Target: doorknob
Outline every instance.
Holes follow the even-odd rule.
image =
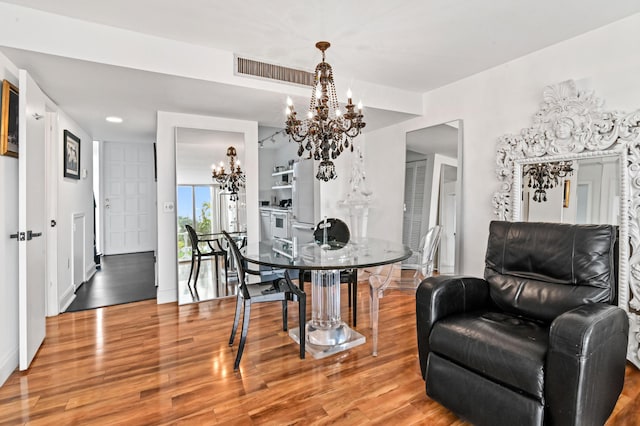
[[[26,237],[27,241],[31,240],[33,238],[42,236],[42,232],[34,232],[28,229]]]

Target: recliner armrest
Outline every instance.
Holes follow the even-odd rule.
[[[547,410],[546,420],[553,424],[579,425],[604,424],[611,412],[623,387],[629,324],[627,315],[623,310],[615,306],[597,303],[580,306],[559,316],[552,322],[549,335],[549,350],[546,363],[545,390]]]
[[[439,320],[449,315],[481,309],[490,303],[488,283],[483,279],[471,277],[455,276],[438,276],[425,278],[419,286],[416,293],[416,313],[418,348],[420,360],[420,366],[423,379],[425,375],[427,358],[429,351],[429,335],[434,324]]]
[[[555,351],[578,357],[588,357],[599,347],[607,345],[607,340],[616,333],[627,334],[629,325],[627,316],[623,310],[615,306],[599,303],[591,303],[571,310],[557,317],[551,324],[549,345],[550,351]]]

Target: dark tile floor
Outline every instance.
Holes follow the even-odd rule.
[[[101,267],[90,280],[77,289],[75,299],[68,308],[66,312],[78,311],[156,298],[154,252],[138,253],[106,256],[102,258]]]

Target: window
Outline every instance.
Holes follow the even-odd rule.
[[[190,225],[195,229],[197,233],[210,233],[219,231],[217,221],[214,221],[214,212],[216,209],[215,201],[218,188],[212,185],[179,185],[177,191],[177,198],[178,260],[191,260],[191,245],[188,234],[186,229],[186,225]]]

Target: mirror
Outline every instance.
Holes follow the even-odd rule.
[[[237,158],[242,166],[244,158],[244,135],[239,133],[186,128],[176,128],[176,181],[177,195],[176,199],[178,268],[178,303],[183,304],[236,295],[237,281],[229,254],[225,259],[227,246],[220,233],[223,229],[229,232],[236,232],[239,238],[246,234],[246,215],[244,190],[240,191],[238,201],[232,201],[230,195],[221,190],[220,185],[212,180],[212,165],[222,162],[227,170],[229,162],[226,153],[229,146],[236,147]],[[202,256],[198,272],[197,258],[192,249],[192,244],[187,228],[188,224],[194,229],[199,239],[202,253],[214,251],[220,256]]]
[[[533,124],[516,134],[509,134],[499,137],[496,160],[496,173],[501,186],[492,199],[495,214],[501,220],[515,220],[532,219],[532,202],[523,202],[523,170],[530,165],[540,163],[547,164],[571,161],[579,169],[574,183],[570,182],[567,197],[562,183],[563,201],[576,208],[575,214],[567,213],[567,221],[571,215],[575,222],[608,223],[618,224],[619,238],[618,305],[627,312],[630,322],[630,332],[627,359],[640,369],[640,224],[637,213],[640,208],[640,109],[630,113],[602,110],[603,101],[595,97],[593,93],[578,91],[574,81],[570,80],[543,89],[543,105],[534,116]],[[557,215],[543,219],[557,221]],[[548,199],[561,197],[553,193]]]
[[[459,241],[456,237],[460,202],[461,166],[462,157],[461,146],[462,141],[461,120],[454,121],[407,132],[406,137],[406,152],[403,230],[403,243],[407,245],[416,253],[422,237],[432,226],[439,225],[443,227],[440,245],[433,268],[441,274],[452,274],[458,271],[459,264],[458,260],[460,252]],[[419,263],[415,254],[404,263]]]
[[[547,176],[552,175],[554,168],[549,166],[549,161],[523,165],[523,176],[521,210],[521,217],[522,221],[539,222],[552,222],[578,224],[620,224],[620,157],[615,155],[607,156],[581,158],[577,155],[575,160],[567,163],[572,171],[562,178],[558,178],[551,188],[544,188],[548,183],[538,185],[532,173],[527,173],[527,170],[541,171]],[[542,195],[536,201],[536,190]]]

